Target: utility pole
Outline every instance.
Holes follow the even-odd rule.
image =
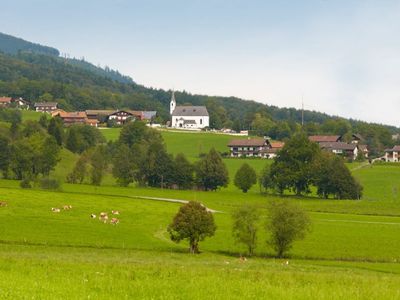
[[[304,123],[304,107],[303,94],[302,96],[302,105],[301,120],[302,118],[301,123],[303,129]]]

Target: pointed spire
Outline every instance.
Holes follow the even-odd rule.
[[[171,116],[172,114],[175,109],[176,106],[175,93],[173,89],[170,103],[170,112]]]

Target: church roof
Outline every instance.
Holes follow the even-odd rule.
[[[209,116],[207,109],[205,106],[176,106],[175,110],[173,111],[172,116]]]

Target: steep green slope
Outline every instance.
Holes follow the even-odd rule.
[[[0,51],[10,54],[16,54],[19,52],[29,52],[48,55],[57,56],[59,55],[59,51],[56,49],[51,47],[45,46],[27,41],[20,38],[17,38],[13,36],[5,34],[0,32]]]

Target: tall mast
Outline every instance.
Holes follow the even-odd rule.
[[[301,124],[303,128],[304,125],[304,107],[303,94],[302,96],[302,105],[301,120]]]

